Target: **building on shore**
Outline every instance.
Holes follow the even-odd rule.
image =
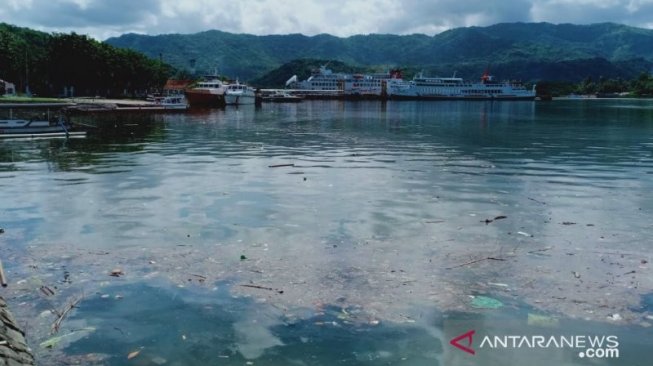
[[[166,83],[163,88],[163,94],[169,96],[179,96],[184,94],[186,90],[193,82],[192,80],[184,80],[168,79]]]
[[[5,96],[15,96],[16,94],[16,89],[15,84],[9,82],[4,80],[0,79],[0,96],[4,95]]]

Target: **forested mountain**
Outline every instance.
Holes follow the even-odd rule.
[[[75,95],[120,96],[143,91],[152,87],[160,87],[173,72],[173,68],[155,59],[151,59],[136,51],[113,47],[105,43],[96,41],[84,35],[70,34],[50,34],[0,23],[0,78],[15,83],[18,90],[24,92],[27,85],[32,93],[43,95],[62,95],[65,88],[74,90]]]
[[[457,28],[433,36],[419,35],[360,35],[342,38],[324,34],[309,37],[298,34],[261,36],[228,33],[215,30],[186,35],[176,34],[152,36],[129,34],[106,40],[111,45],[140,51],[152,57],[160,57],[178,68],[193,69],[202,74],[217,68],[220,73],[246,80],[253,80],[292,60],[308,58],[338,60],[353,66],[382,68],[397,67],[419,69],[448,76],[456,70],[461,77],[477,78],[488,65],[497,77],[530,80],[557,80],[578,81],[588,77],[613,77],[632,78],[644,71],[649,71],[653,64],[653,31],[610,23],[587,25],[536,23],[505,23],[486,27]]]

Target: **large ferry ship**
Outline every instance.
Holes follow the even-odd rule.
[[[352,77],[351,75],[343,73],[335,73],[330,69],[327,68],[325,64],[319,67],[319,69],[312,70],[312,75],[307,79],[303,81],[298,81],[295,75],[292,77],[287,84],[288,87],[302,91],[321,91],[342,92],[342,82]]]
[[[384,91],[384,83],[391,79],[399,81],[404,80],[400,69],[395,69],[385,73],[361,74],[355,74],[350,78],[344,80],[343,85],[343,89],[345,97],[358,98],[377,98],[381,97]]]
[[[294,89],[293,94],[300,94],[318,96],[352,97],[353,98],[364,97],[379,98],[383,93],[384,89],[383,85],[385,81],[392,79],[402,80],[402,76],[401,71],[397,69],[384,73],[362,74],[357,74],[335,73],[324,65],[317,69],[313,70],[312,75],[307,79],[303,81],[298,81],[296,75],[289,79],[285,86]]]
[[[424,77],[421,72],[411,81],[405,81],[398,79],[392,79],[387,82],[387,94],[389,99],[496,99],[519,100],[534,100],[536,96],[535,85],[532,89],[528,89],[522,84],[517,82],[505,81],[498,82],[486,71],[481,78],[480,82],[465,81],[461,78],[455,77]]]

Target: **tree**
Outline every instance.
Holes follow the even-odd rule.
[[[637,79],[632,82],[632,88],[634,94],[639,96],[648,95],[653,95],[653,79],[650,73],[646,72],[642,72]]]

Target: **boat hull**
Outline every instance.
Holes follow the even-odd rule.
[[[518,101],[531,101],[535,100],[536,95],[514,95],[492,96],[465,96],[461,95],[459,96],[453,95],[449,96],[441,95],[400,95],[394,94],[388,96],[388,99],[393,100],[464,100],[487,101],[501,100]]]
[[[21,124],[25,124],[22,126],[4,127],[0,126],[0,138],[23,137],[57,137],[59,136],[66,137],[72,134],[78,135],[86,133],[83,131],[74,131],[70,125],[60,125],[62,124],[53,125],[46,121],[36,121],[14,120],[4,120],[0,125]]]
[[[285,96],[283,97],[266,97],[262,98],[262,101],[266,102],[279,103],[298,103],[300,102],[304,99],[300,97],[290,96]]]
[[[224,97],[226,106],[227,105],[250,105],[255,104],[255,95],[243,94],[233,94],[227,93]]]
[[[0,134],[0,139],[34,139],[57,138],[81,138],[86,137],[86,131],[71,131],[69,132],[61,132],[39,133],[35,133],[31,132],[25,133],[16,133]]]
[[[224,94],[211,93],[207,91],[203,90],[190,90],[186,92],[186,98],[190,107],[219,107],[224,106],[225,103]]]

